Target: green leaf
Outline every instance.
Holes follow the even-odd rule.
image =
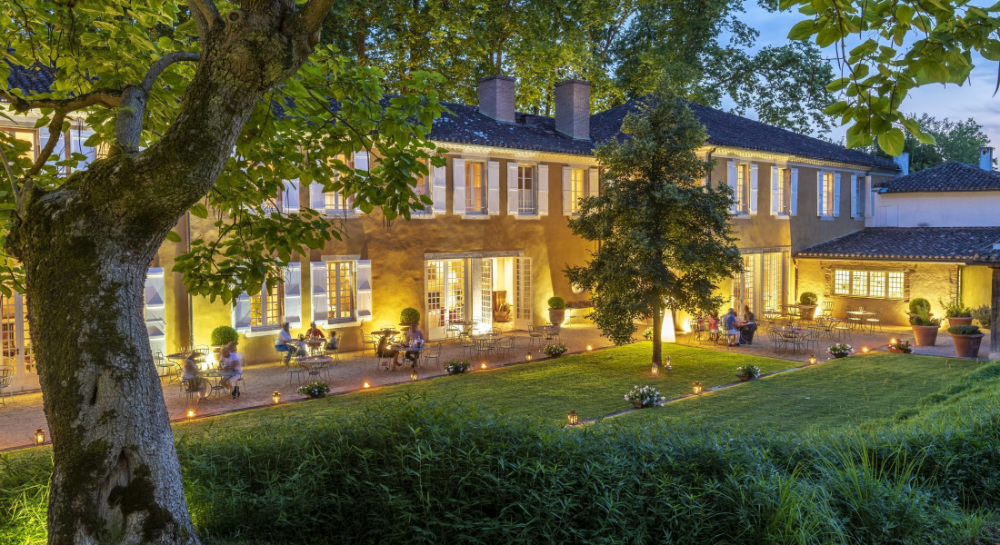
[[[199,202],[193,205],[189,210],[191,214],[198,218],[205,219],[208,217],[208,211],[204,203]]]
[[[181,236],[176,232],[172,230],[167,234],[166,238],[168,241],[176,243],[180,243],[182,240]]]
[[[787,38],[791,40],[806,40],[813,34],[814,24],[813,20],[803,20],[793,26],[789,32]]]
[[[878,135],[877,140],[880,148],[889,155],[893,157],[898,157],[903,151],[905,143],[905,137],[902,131],[898,128],[893,127],[888,131]]]

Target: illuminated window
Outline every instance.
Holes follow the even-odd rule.
[[[778,204],[777,211],[779,215],[788,215],[790,212],[791,175],[791,169],[787,168],[781,168],[778,175],[777,200]]]
[[[749,194],[750,190],[749,169],[749,164],[737,164],[736,169],[737,177],[735,190],[736,208],[736,212],[742,214],[749,214]]]
[[[484,178],[485,163],[476,161],[468,161],[465,165],[465,186],[466,214],[486,214],[486,186]]]
[[[755,309],[755,288],[754,284],[756,255],[751,254],[743,256],[743,271],[736,276],[733,281],[733,308],[742,313],[743,306],[748,306],[751,310]]]
[[[280,327],[283,314],[284,302],[284,285],[280,283],[269,291],[265,285],[260,293],[254,294],[250,299],[250,323],[251,327]]]
[[[585,183],[587,171],[581,168],[574,168],[571,172],[571,212],[574,214],[579,214],[579,202],[585,195]]]
[[[821,200],[821,208],[822,216],[830,217],[834,216],[835,210],[835,198],[836,194],[835,183],[835,177],[834,173],[827,172],[823,174],[822,195],[820,196]]]
[[[834,271],[834,280],[833,291],[834,295],[883,299],[903,299],[904,272],[849,270],[838,269]]]
[[[784,274],[784,254],[776,252],[763,254],[762,287],[762,301],[764,310],[778,310],[784,302],[783,278]]]
[[[354,263],[350,261],[328,261],[327,277],[328,287],[327,291],[328,301],[328,321],[350,321],[354,319],[355,311],[355,276]]]
[[[537,188],[535,183],[534,174],[535,170],[533,166],[528,166],[518,165],[518,213],[530,215],[537,213]]]

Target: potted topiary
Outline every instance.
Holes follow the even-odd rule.
[[[930,302],[923,298],[915,298],[910,302],[909,309],[911,314],[910,318],[911,328],[913,332],[915,342],[917,346],[934,346],[940,325],[940,320],[931,316],[930,309]]]
[[[983,305],[970,310],[971,316],[978,322],[981,329],[989,330],[991,327],[991,309],[989,305]]]
[[[217,356],[220,352],[222,347],[231,343],[238,342],[239,338],[239,333],[233,328],[229,326],[220,326],[211,331],[210,340],[213,351]]]
[[[799,304],[800,317],[805,320],[812,320],[818,303],[818,296],[813,292],[804,292],[800,295]]]
[[[960,301],[956,300],[949,304],[945,304],[939,300],[939,302],[945,309],[945,314],[948,320],[950,326],[971,325],[973,319],[971,309],[963,306]]]
[[[402,310],[400,318],[400,324],[398,325],[411,327],[420,324],[421,316],[420,312],[413,308],[408,307]]]
[[[974,358],[978,356],[981,343],[984,334],[980,332],[979,327],[974,325],[957,325],[949,327],[947,331],[952,337],[954,345],[956,356],[966,358]]]
[[[550,324],[558,326],[563,324],[565,316],[566,301],[563,298],[554,296],[548,299]]]

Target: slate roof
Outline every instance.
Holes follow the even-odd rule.
[[[556,132],[553,118],[520,113],[515,114],[516,123],[505,123],[497,121],[479,112],[478,107],[452,103],[444,103],[451,112],[447,112],[435,121],[429,139],[439,142],[450,142],[527,150],[563,153],[589,156],[593,154],[593,143],[588,140],[575,140]]]
[[[849,149],[826,141],[772,126],[702,105],[688,102],[688,106],[708,131],[708,144],[761,151],[788,154],[812,159],[834,161],[895,172],[899,169],[891,160],[876,157],[858,150]],[[642,102],[634,100],[620,106],[594,115],[591,119],[591,134],[596,142],[602,142],[618,135],[624,116],[637,109]]]
[[[982,170],[977,166],[952,161],[940,165],[886,181],[881,186],[881,193],[945,192],[982,191],[1000,191],[1000,172]]]
[[[873,227],[860,230],[807,248],[797,253],[796,258],[827,258],[871,260],[990,262],[1000,262],[1000,250],[993,250],[993,243],[1000,243],[1000,227]]]

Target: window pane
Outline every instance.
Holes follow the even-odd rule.
[[[466,212],[479,213],[484,212],[484,202],[483,193],[485,189],[483,178],[483,168],[484,166],[482,162],[466,162]]]
[[[748,165],[737,165],[737,176],[736,193],[735,197],[737,202],[736,207],[738,212],[746,212],[747,202],[748,200],[746,196],[748,189]]]
[[[902,272],[888,272],[888,287],[887,298],[900,299],[903,297],[903,279],[904,277]]]
[[[530,166],[518,166],[518,185],[519,213],[524,214],[533,214],[537,212],[535,195],[534,172],[534,167]]]
[[[873,297],[884,298],[886,289],[886,273],[880,272],[871,272],[869,276],[869,296]]]
[[[783,266],[784,262],[782,253],[769,253],[764,255],[762,297],[763,295],[763,310],[777,310],[783,302],[782,295]]]
[[[867,271],[852,271],[852,286],[851,293],[855,296],[868,296],[867,281],[868,276]]]
[[[778,212],[781,214],[785,214],[789,213],[789,203],[790,181],[791,169],[784,168],[779,170],[778,183],[778,193],[777,197],[778,201]]]
[[[572,200],[571,205],[571,209],[572,213],[579,213],[579,200],[585,196],[585,191],[584,189],[586,169],[572,169],[571,180],[571,196]]]
[[[354,271],[352,262],[336,262],[330,261],[328,265],[328,320],[348,320],[354,317]]]
[[[838,295],[850,295],[850,288],[849,284],[850,280],[850,271],[844,270],[835,270],[834,293]]]

